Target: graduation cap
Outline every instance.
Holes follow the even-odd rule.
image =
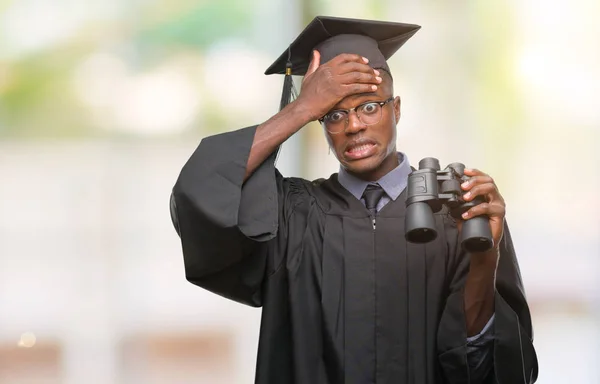
[[[271,66],[266,70],[265,74],[285,74],[280,110],[284,108],[290,101],[293,91],[292,75],[304,76],[312,58],[312,51],[316,49],[321,54],[321,64],[325,63],[342,53],[358,54],[368,59],[371,67],[385,70],[390,73],[387,61],[399,48],[421,28],[419,25],[380,21],[317,16],[310,23]]]

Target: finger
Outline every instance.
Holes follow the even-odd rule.
[[[487,183],[483,184],[479,184],[471,188],[471,190],[463,195],[464,200],[468,201],[472,200],[478,196],[488,196],[490,201],[494,200],[499,198],[499,192],[495,184],[491,183]]]
[[[477,169],[473,168],[465,168],[464,170],[464,174],[468,176],[487,176],[487,174]]]
[[[333,65],[337,65],[348,62],[355,62],[363,64],[368,64],[369,60],[367,58],[357,54],[353,54],[343,53],[331,59],[329,63]]]
[[[378,86],[377,85],[367,84],[353,83],[355,84],[346,85],[342,85],[343,95],[345,97],[356,94],[369,93],[375,92],[378,88]]]
[[[355,72],[351,72],[344,75],[339,75],[339,83],[347,85],[357,83],[379,85],[382,81],[382,77],[376,76],[373,72],[369,73]]]
[[[313,50],[313,56],[306,73],[305,76],[306,77],[310,75],[316,71],[320,64],[320,54],[317,50]]]
[[[347,62],[339,64],[335,68],[335,72],[340,75],[341,75],[353,72],[358,72],[379,75],[379,71],[372,68],[369,65],[357,62]]]
[[[505,213],[505,208],[502,204],[492,203],[483,203],[473,207],[464,213],[463,212],[462,219],[470,219],[474,217],[485,215],[489,217],[503,217]]]
[[[475,186],[479,184],[494,183],[493,179],[489,176],[487,175],[483,175],[485,176],[474,176],[470,178],[461,185],[462,189],[467,190],[468,190]]]

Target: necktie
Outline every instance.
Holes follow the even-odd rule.
[[[375,218],[377,211],[377,204],[381,198],[385,193],[381,186],[377,184],[373,185],[368,185],[363,194],[363,198],[365,199],[366,207],[369,211],[372,217]]]

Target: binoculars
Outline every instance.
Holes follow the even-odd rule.
[[[460,185],[470,178],[464,175],[465,166],[460,163],[449,164],[444,170],[440,170],[440,165],[438,159],[429,157],[422,159],[419,163],[419,169],[414,171],[409,175],[407,189],[405,228],[405,237],[407,241],[414,243],[427,243],[433,241],[437,236],[434,214],[446,206],[451,216],[456,219],[460,219],[462,214],[471,208],[485,201],[479,196],[472,200],[467,202],[462,198],[463,192]],[[477,216],[465,221],[462,226],[460,244],[466,252],[483,252],[493,248],[493,240],[487,216]]]

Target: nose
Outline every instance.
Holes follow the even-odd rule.
[[[357,111],[351,111],[348,115],[348,120],[345,132],[347,135],[355,134],[363,130],[367,127],[363,122],[361,122],[356,112]]]

